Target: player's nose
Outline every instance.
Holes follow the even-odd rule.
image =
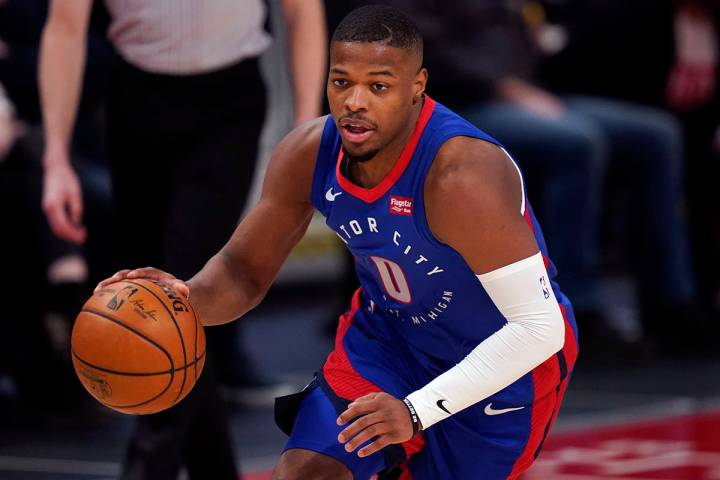
[[[350,112],[367,111],[367,96],[363,90],[364,89],[356,87],[350,89],[345,99],[345,106]]]

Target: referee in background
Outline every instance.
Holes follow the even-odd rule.
[[[154,265],[188,279],[224,244],[239,220],[253,177],[260,133],[265,115],[265,89],[258,67],[258,58],[272,42],[264,28],[267,5],[259,0],[104,0],[110,16],[108,36],[120,56],[111,78],[107,104],[106,131],[113,184],[115,237],[118,243],[106,253],[123,265]],[[54,234],[73,243],[84,243],[87,233],[82,221],[83,203],[81,187],[69,157],[71,135],[77,111],[85,61],[86,35],[93,0],[52,0],[43,34],[39,68],[43,122],[45,131],[43,207]],[[213,331],[204,373],[186,400],[164,412],[138,418],[123,466],[122,479],[175,480],[182,464],[193,479],[237,480],[237,473],[214,365],[218,352],[237,336],[232,333]],[[281,0],[288,28],[290,69],[293,82],[295,124],[319,116],[324,83],[326,48],[325,20],[321,0]]]

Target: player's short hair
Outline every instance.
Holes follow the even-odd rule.
[[[423,41],[419,29],[411,19],[399,9],[383,5],[369,5],[355,9],[346,15],[335,30],[332,37],[331,42],[347,42],[380,43],[402,49],[416,51],[422,60],[423,48]]]

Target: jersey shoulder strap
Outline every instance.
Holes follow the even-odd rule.
[[[328,182],[328,175],[334,174],[338,153],[341,146],[341,140],[334,122],[332,116],[328,115],[325,123],[315,164],[312,186],[311,199],[313,206],[324,215],[327,216],[326,207],[327,203],[323,201],[324,189]]]

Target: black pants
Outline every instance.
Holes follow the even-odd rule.
[[[257,61],[253,59],[212,73],[189,76],[172,76],[147,73],[121,62],[112,78],[107,114],[108,142],[113,180],[117,245],[112,253],[125,268],[153,265],[186,280],[228,241],[241,215],[253,175],[260,133],[265,114],[265,89],[259,74]],[[237,474],[214,365],[219,360],[216,345],[214,339],[234,340],[231,332],[209,338],[206,368],[192,392],[177,406],[155,415],[139,417],[125,460],[122,479],[175,480],[181,464],[186,465],[192,479],[237,479]]]

